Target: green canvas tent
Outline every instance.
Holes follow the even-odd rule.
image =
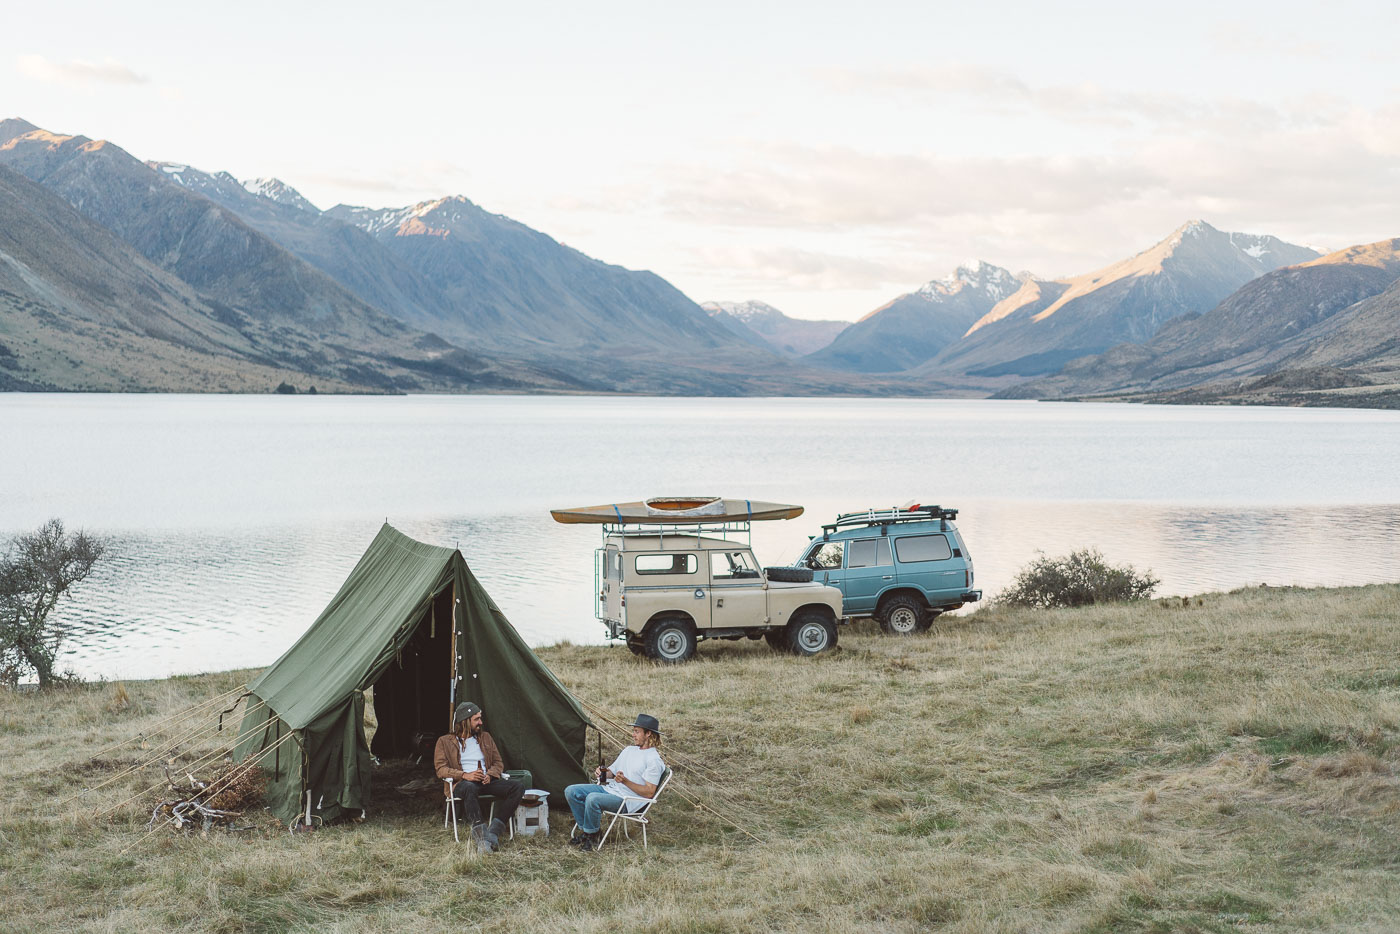
[[[530,768],[537,787],[549,790],[560,803],[565,785],[580,781],[588,720],[573,697],[531,651],[470,571],[460,551],[417,542],[385,524],[328,606],[307,631],[283,656],[249,685],[248,707],[234,752],[237,762],[256,756],[269,779],[265,798],[271,811],[288,824],[308,814],[326,819],[367,808],[370,802],[371,753],[364,732],[365,693],[372,688],[377,727],[371,751],[382,758],[411,755],[428,739],[450,732],[453,707],[465,699],[479,703],[508,768]]]

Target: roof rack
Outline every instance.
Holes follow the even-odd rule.
[[[628,538],[657,537],[664,541],[667,536],[698,537],[713,535],[722,537],[747,536],[750,548],[752,544],[752,527],[750,522],[743,520],[732,520],[711,523],[686,525],[654,523],[602,523],[602,535],[605,540],[611,536],[620,536],[623,541],[623,550],[627,550],[626,543]]]
[[[886,527],[900,523],[939,520],[955,520],[959,510],[954,508],[946,508],[936,505],[927,506],[915,505],[906,507],[892,507],[884,509],[871,509],[861,512],[839,514],[836,521],[822,526],[824,539],[840,528],[851,527]]]

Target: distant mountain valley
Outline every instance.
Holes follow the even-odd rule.
[[[237,179],[176,162],[139,160],[111,142],[53,133],[14,117],[0,122],[0,390],[179,391],[252,392],[316,387],[320,392],[552,392],[747,395],[866,394],[1392,406],[1400,387],[1400,239],[1359,245],[1325,255],[1269,235],[1226,232],[1197,219],[1136,254],[1084,275],[1047,279],[974,259],[850,321],[804,321],[757,300],[694,302],[658,275],[602,262],[458,195],[385,210],[339,204],[323,211],[281,179]]]

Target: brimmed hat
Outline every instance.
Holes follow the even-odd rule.
[[[466,701],[458,705],[454,714],[454,728],[464,720],[468,720],[477,714],[481,713],[481,708],[473,702]]]
[[[639,714],[634,723],[630,726],[642,728],[660,736],[662,732],[659,728],[659,722],[655,717],[644,714]]]

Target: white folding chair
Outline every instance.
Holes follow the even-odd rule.
[[[650,798],[632,795],[621,796],[626,806],[635,802],[640,802],[635,811],[602,811],[602,816],[611,816],[611,821],[596,845],[596,849],[601,849],[613,828],[620,819],[623,823],[624,834],[630,839],[629,823],[640,825],[642,832],[644,850],[647,846],[646,828],[649,822],[649,812],[671,779],[673,770],[669,767],[664,770],[654,795]],[[574,831],[578,831],[578,825],[574,823]]]
[[[450,820],[454,835],[454,842],[460,842],[457,824],[457,819],[453,796],[454,779],[449,778],[443,778],[446,788],[446,807],[444,819],[444,829],[448,826]],[[530,787],[532,780],[532,774],[527,770],[505,770],[502,777],[523,781],[526,786]],[[486,818],[488,822],[493,819],[496,802],[496,798],[490,795],[486,795],[489,810]],[[509,839],[514,839],[514,819],[508,823]]]

